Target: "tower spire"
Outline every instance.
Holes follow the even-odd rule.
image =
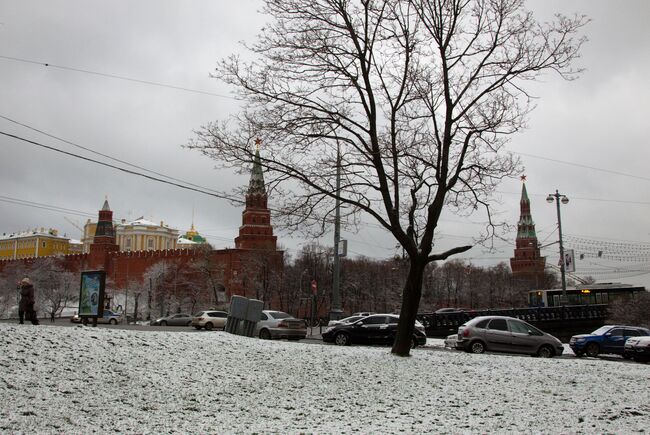
[[[257,138],[256,143],[257,147],[254,158],[253,163],[249,185],[248,194],[266,194],[263,172],[260,155],[259,149],[259,145],[257,145],[258,140]]]

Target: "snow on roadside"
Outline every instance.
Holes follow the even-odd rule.
[[[42,326],[0,324],[0,400],[0,433],[34,432],[39,433],[191,433],[456,433],[629,433],[646,431],[650,425],[649,365],[591,359],[558,358],[549,360],[508,355],[474,355],[431,348],[414,350],[412,358],[392,357],[388,348],[354,346],[345,348],[327,345],[264,341],[216,332],[194,332],[138,331],[109,328]]]

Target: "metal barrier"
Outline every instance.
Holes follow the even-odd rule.
[[[234,295],[231,299],[230,309],[225,328],[226,332],[238,335],[242,335],[250,337],[254,335],[256,325],[260,318],[264,302],[257,300]]]

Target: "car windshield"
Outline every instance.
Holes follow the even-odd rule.
[[[284,319],[292,317],[292,316],[287,313],[283,312],[273,311],[275,312],[269,312],[270,315],[275,319]]]
[[[356,321],[362,318],[364,316],[352,316],[340,320],[341,323],[351,323]]]
[[[596,335],[601,335],[607,332],[607,331],[612,328],[609,326],[605,326],[601,327],[592,332],[591,334]]]

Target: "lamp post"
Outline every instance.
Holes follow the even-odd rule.
[[[564,304],[566,303],[566,286],[565,267],[565,263],[563,243],[561,222],[560,201],[562,204],[566,204],[570,201],[565,195],[559,194],[558,190],[553,194],[549,194],[546,199],[547,202],[550,203],[556,202],[557,212],[558,227],[559,237],[560,259],[561,282],[562,284],[562,299],[561,303]]]
[[[301,274],[299,280],[299,296],[302,292],[302,281],[303,277],[308,271],[308,269],[304,269]],[[306,312],[306,307],[305,310]],[[305,314],[306,316],[306,313]]]

